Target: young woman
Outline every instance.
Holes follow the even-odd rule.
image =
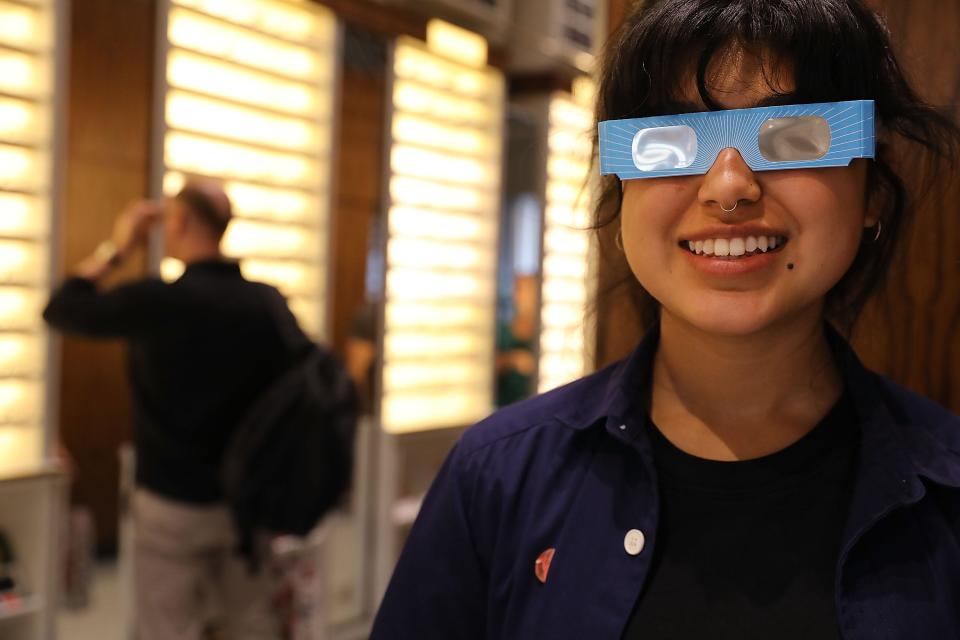
[[[424,503],[375,622],[373,638],[869,639],[960,638],[960,419],[864,368],[836,328],[847,329],[884,274],[908,218],[908,195],[895,166],[917,160],[893,157],[889,143],[899,136],[940,161],[955,159],[957,129],[914,96],[892,55],[883,23],[859,0],[663,0],[646,2],[626,21],[607,53],[599,85],[600,168],[607,176],[597,222],[619,224],[618,243],[643,294],[656,304],[656,323],[630,358],[563,388],[501,411],[467,432],[451,453]]]

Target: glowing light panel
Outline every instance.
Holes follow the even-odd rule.
[[[51,86],[50,61],[46,55],[35,55],[13,50],[0,49],[0,92],[18,96],[44,98],[49,96],[51,92]]]
[[[44,107],[33,102],[4,97],[0,97],[0,140],[19,143],[36,144],[46,143],[49,127],[49,117]]]
[[[7,44],[30,50],[35,50],[45,48],[49,45],[51,38],[50,30],[51,26],[50,13],[41,7],[33,7],[3,2],[0,6],[0,45]]]
[[[500,180],[501,133],[503,113],[503,78],[486,65],[486,41],[445,23],[430,22],[428,44],[400,37],[394,50],[389,191],[385,324],[383,343],[383,395],[381,399],[381,422],[386,432],[397,433],[467,425],[485,416],[493,408],[493,358],[497,232]]]
[[[584,375],[591,368],[590,355],[585,347],[592,341],[593,329],[588,310],[594,276],[592,251],[588,227],[591,200],[590,167],[593,90],[589,79],[576,80],[574,94],[557,94],[549,101],[547,119],[549,123],[544,248],[542,267],[540,356],[538,386],[541,393]]]
[[[295,3],[277,0],[171,0],[167,23],[169,46],[164,74],[169,88],[164,100],[165,127],[163,193],[173,196],[182,186],[188,173],[220,179],[234,206],[234,218],[224,239],[224,254],[239,260],[245,277],[273,285],[281,290],[304,329],[318,340],[325,335],[329,181],[331,171],[332,123],[337,30],[334,14],[313,3]],[[175,280],[183,271],[183,265],[166,258],[161,264],[162,277]]]
[[[277,74],[307,81],[316,81],[329,79],[328,65],[318,49],[287,44],[279,39],[266,36],[188,11],[176,8],[170,12],[168,23],[168,35],[171,44],[209,56],[241,64]]]
[[[2,470],[4,474],[11,474],[30,471],[44,455],[42,428],[40,424],[29,425],[7,426],[0,425],[0,461],[2,461]]]
[[[54,47],[58,44],[53,36],[54,17],[58,4],[53,2],[14,2],[0,0],[0,478],[14,473],[35,471],[44,464],[46,435],[47,369],[48,336],[40,313],[48,295],[49,285],[51,202],[54,75]]]

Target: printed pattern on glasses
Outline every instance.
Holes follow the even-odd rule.
[[[847,166],[855,158],[873,158],[875,153],[874,101],[870,100],[855,101],[791,105],[658,116],[642,118],[603,121],[598,125],[601,175],[615,174],[621,179],[631,179],[704,174],[710,169],[721,149],[736,148],[753,171]],[[830,128],[831,137],[829,149],[825,155],[814,160],[774,161],[766,159],[760,151],[759,138],[761,126],[770,119],[803,117],[812,116],[822,118]],[[689,126],[696,134],[696,157],[690,165],[667,169],[643,170],[638,167],[633,156],[634,139],[640,131],[657,128]]]

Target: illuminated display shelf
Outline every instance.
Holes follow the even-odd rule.
[[[390,140],[387,159],[389,163],[384,325],[380,419],[383,430],[395,434],[468,425],[484,417],[493,408],[493,383],[496,259],[501,176],[504,83],[502,74],[486,65],[486,43],[481,37],[435,19],[429,23],[427,43],[407,37],[397,38],[392,57]]]
[[[337,19],[330,11],[313,3],[288,0],[168,0],[160,7],[161,27],[166,43],[158,72],[160,121],[156,149],[161,170],[156,179],[156,192],[174,196],[189,175],[221,180],[234,205],[234,218],[223,241],[224,254],[239,261],[245,277],[278,287],[305,330],[316,339],[323,339],[327,332],[328,262],[331,160],[333,146],[336,63],[339,53]],[[161,275],[170,281],[181,274],[184,266],[166,258],[160,266]]]
[[[589,228],[595,182],[591,175],[593,87],[588,77],[575,80],[573,94],[556,93],[546,102],[547,144],[544,231],[541,289],[541,324],[537,391],[544,392],[580,377],[592,369],[594,328],[589,311],[589,304],[593,298],[596,278],[595,252]]]
[[[0,212],[0,332],[0,479],[47,467],[49,419],[47,379],[51,376],[47,333],[40,314],[50,288],[51,236],[54,184],[53,154],[55,74],[56,61],[53,36],[59,4],[52,2],[21,3],[0,0]]]
[[[49,336],[40,314],[49,294],[56,233],[54,214],[60,179],[61,96],[66,0],[0,1],[0,527],[15,552],[20,601],[11,601],[0,612],[0,636],[6,640],[47,640],[55,636],[58,533],[64,499],[63,478],[53,457],[56,419],[52,398],[56,373]]]
[[[374,418],[381,431],[376,434],[376,503],[374,513],[373,602],[382,595],[395,565],[405,532],[417,511],[424,492],[462,429],[493,411],[497,254],[501,197],[502,147],[505,111],[505,91],[503,74],[487,65],[487,42],[480,36],[435,19],[427,23],[427,42],[398,36],[388,64],[388,138],[385,153],[386,242],[379,369]]]

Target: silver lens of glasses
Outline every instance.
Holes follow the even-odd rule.
[[[823,118],[816,116],[798,116],[767,119],[761,126],[759,133],[759,150],[765,159],[772,162],[805,161],[820,159],[829,151],[831,143],[831,133],[829,125]]]
[[[672,126],[642,129],[635,134],[632,144],[632,153],[633,161],[638,170],[647,171],[669,170],[688,167],[695,161],[697,153],[697,135],[691,127],[684,125]]]

